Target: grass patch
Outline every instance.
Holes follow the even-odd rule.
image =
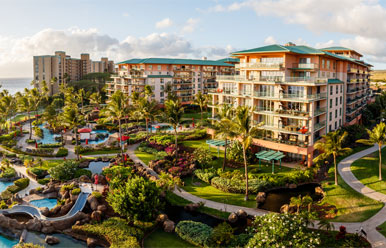
[[[326,193],[326,195],[322,202],[337,206],[338,211],[337,216],[331,221],[348,222],[356,222],[363,221],[369,218],[378,212],[383,206],[383,204],[365,196],[351,188],[349,185],[344,182],[342,178],[338,174],[338,181],[339,185],[337,186],[334,185],[334,169],[335,168],[331,167],[328,175],[328,179],[322,182],[322,186]],[[355,153],[359,152],[368,148],[367,146],[361,146],[353,149],[352,153],[345,156],[339,157],[337,161],[338,163],[348,156]]]
[[[167,248],[165,247],[172,248],[181,248],[196,247],[183,240],[175,233],[168,233],[163,231],[159,228],[156,230],[147,237],[144,241],[144,247],[147,248]]]
[[[143,152],[136,150],[135,153],[136,156],[147,165],[149,164],[149,162],[156,159],[156,156],[155,155],[144,152]]]
[[[182,118],[185,119],[193,120],[192,119],[193,117],[195,121],[197,121],[201,120],[201,113],[199,112],[195,113],[184,113]],[[212,115],[210,114],[212,113],[203,111],[203,118],[204,120],[209,117]]]
[[[244,201],[244,194],[239,194],[227,193],[215,188],[209,184],[203,182],[198,179],[192,179],[192,176],[184,179],[185,184],[183,187],[184,190],[194,195],[205,199],[214,201],[222,203],[235,205],[247,207],[252,208],[256,208],[256,202],[252,194],[248,201]]]
[[[386,237],[386,222],[384,222],[384,223],[379,226],[378,225],[379,231],[382,235]]]

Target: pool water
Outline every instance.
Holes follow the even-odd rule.
[[[26,242],[40,245],[44,247],[66,248],[86,248],[87,246],[86,242],[80,241],[77,240],[67,235],[61,234],[52,234],[52,236],[59,238],[60,242],[59,244],[53,245],[49,245],[45,243],[45,239],[46,235],[44,234],[32,232],[28,232],[27,236],[26,237]],[[1,245],[0,248],[2,248]]]
[[[154,133],[158,131],[172,131],[174,130],[172,126],[166,125],[160,125],[161,128],[157,129],[157,128],[154,127],[156,126],[151,126],[151,132]]]
[[[107,162],[97,161],[99,162],[90,162],[89,164],[88,171],[89,169],[92,173],[93,174],[101,174],[103,170],[103,168],[108,166],[111,163]]]
[[[38,143],[47,144],[52,144],[57,143],[59,142],[55,140],[56,137],[60,137],[62,135],[58,134],[53,134],[49,129],[45,128],[43,124],[42,124],[38,126],[42,129],[43,133],[43,138],[38,141]]]
[[[8,186],[13,185],[13,182],[1,182],[0,180],[0,192],[3,192]]]
[[[91,136],[93,134],[97,134],[99,133],[104,134],[108,134],[108,136],[102,139],[94,140],[90,140],[89,139],[88,144],[100,144],[106,142],[108,140],[110,133],[109,131],[105,130],[94,130],[91,132]],[[85,141],[82,141],[82,143],[85,143]]]
[[[2,235],[0,235],[0,248],[11,248],[15,245],[18,244],[18,240],[9,238]]]
[[[46,208],[50,209],[54,208],[57,204],[57,199],[42,199],[38,200],[34,200],[29,202],[31,204],[39,208],[44,207],[48,207]]]

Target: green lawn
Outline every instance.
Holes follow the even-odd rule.
[[[381,193],[386,194],[386,183],[385,179],[379,181],[379,164],[378,151],[373,153],[356,161],[351,165],[351,169],[353,173],[362,183],[370,188],[375,190]],[[386,163],[385,159],[386,153],[386,149],[382,149],[382,174],[384,178],[386,175]]]
[[[378,227],[380,230],[379,231],[382,235],[386,237],[386,222],[385,222],[379,226]]]
[[[144,247],[147,248],[181,248],[196,247],[183,240],[175,233],[169,233],[165,232],[160,228],[156,230],[147,237],[144,241]]]
[[[349,185],[344,182],[342,178],[338,174],[338,181],[339,185],[337,186],[334,185],[334,170],[332,166],[329,171],[329,178],[322,182],[322,186],[326,193],[326,195],[322,203],[326,203],[331,204],[336,206],[338,210],[337,217],[331,220],[333,221],[346,222],[352,222],[363,221],[369,218],[378,212],[383,206],[383,204],[365,196],[352,189]],[[350,155],[352,154],[368,148],[369,147],[356,147]],[[349,155],[340,157],[337,161],[338,163],[342,160]]]
[[[184,119],[188,119],[192,120],[193,117],[195,121],[201,120],[201,116],[200,112],[196,113],[184,113],[182,118]],[[211,117],[211,112],[207,112],[203,111],[203,119],[208,118],[210,115]]]
[[[135,153],[135,155],[147,165],[148,165],[149,162],[156,159],[155,155],[144,152],[143,152],[136,150]]]

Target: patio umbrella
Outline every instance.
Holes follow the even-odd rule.
[[[97,173],[94,177],[95,180],[94,183],[97,184],[99,183],[99,177]]]
[[[85,140],[86,145],[88,145],[88,139]]]
[[[38,144],[39,143],[35,142],[35,148],[38,148]]]

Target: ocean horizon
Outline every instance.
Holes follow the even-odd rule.
[[[27,77],[20,77],[16,78],[0,78],[0,84],[1,86],[0,91],[2,91],[4,89],[8,90],[10,94],[14,95],[16,92],[20,91],[24,91],[24,88],[28,88],[29,89],[33,88],[30,84],[33,78]]]

